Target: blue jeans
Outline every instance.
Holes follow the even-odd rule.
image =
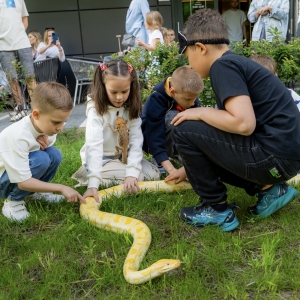
[[[56,173],[57,169],[60,164],[62,159],[62,155],[59,149],[55,147],[51,146],[42,151],[40,150],[33,152],[29,153],[29,164],[32,175],[32,179],[33,178],[40,180],[44,182],[49,182],[53,178]],[[32,192],[19,189],[18,184],[10,182],[7,172],[5,171],[2,175],[0,179],[0,198],[8,199],[14,201],[18,201],[25,200],[23,199]]]
[[[265,152],[260,144],[253,136],[244,136],[225,132],[217,129],[201,121],[186,121],[173,128],[173,135],[177,150],[183,161],[187,176],[194,190],[202,199],[204,203],[213,204],[219,203],[227,200],[226,187],[222,181],[244,189],[248,194],[253,195],[263,186],[269,184],[273,184],[285,181],[295,176],[300,168],[300,161],[296,161],[279,158]]]

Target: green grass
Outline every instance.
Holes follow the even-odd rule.
[[[101,209],[106,211],[133,217],[147,223],[152,233],[152,243],[140,267],[142,270],[161,258],[179,258],[182,262],[181,267],[152,281],[138,286],[130,285],[124,280],[122,272],[123,264],[133,239],[127,235],[120,235],[95,228],[79,217],[79,203],[48,204],[41,201],[26,202],[31,215],[23,224],[13,223],[0,216],[0,299],[156,299],[300,299],[300,202],[296,200],[269,218],[257,222],[246,217],[246,207],[254,202],[255,198],[247,195],[240,189],[228,187],[229,202],[234,201],[241,207],[236,213],[241,225],[234,232],[226,233],[214,227],[198,229],[185,225],[178,218],[180,207],[197,204],[199,197],[192,191],[186,191],[169,194],[165,193],[142,193],[135,196],[113,197],[102,205]],[[57,145],[63,152],[64,160],[54,180],[72,187],[77,183],[69,177],[80,165],[79,151],[84,139],[84,134],[72,129],[59,134]],[[83,193],[85,189],[80,187],[79,191]],[[3,199],[0,203],[2,208]]]

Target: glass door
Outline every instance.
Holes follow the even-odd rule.
[[[215,9],[218,7],[215,7],[214,2],[215,2],[214,0],[210,0],[202,1],[198,0],[194,1],[190,0],[182,0],[183,19],[183,23],[184,21],[185,23],[189,16],[196,12],[197,10],[205,8]]]

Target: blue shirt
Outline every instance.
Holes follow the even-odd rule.
[[[268,41],[272,41],[273,37],[268,31],[270,27],[277,28],[281,32],[282,32],[281,36],[285,41],[288,27],[289,7],[289,0],[252,0],[248,13],[248,18],[251,23],[255,23],[252,34],[252,40],[260,40],[262,31],[265,30],[265,39]],[[255,14],[257,10],[266,5],[272,6],[272,12],[264,16],[260,15],[257,20],[255,17]]]
[[[129,34],[136,36],[136,40],[137,39],[141,40],[146,43],[148,42],[148,35],[145,24],[146,20],[146,14],[150,11],[149,4],[147,0],[132,0],[132,1],[127,12],[125,27],[126,25],[126,33]]]

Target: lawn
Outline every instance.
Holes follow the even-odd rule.
[[[0,239],[0,299],[140,299],[259,299],[300,299],[300,203],[297,199],[272,216],[264,220],[257,221],[247,218],[246,207],[256,201],[254,197],[250,197],[242,190],[228,186],[229,201],[237,203],[240,208],[236,213],[241,225],[234,232],[226,233],[214,227],[199,229],[186,225],[178,219],[180,207],[197,204],[199,197],[191,190],[173,193],[142,193],[134,196],[114,197],[102,204],[101,210],[128,216],[141,220],[148,225],[152,234],[152,243],[140,267],[142,270],[161,258],[179,259],[183,262],[179,268],[163,276],[141,285],[130,285],[124,279],[122,272],[123,264],[132,242],[132,237],[105,231],[94,227],[79,217],[79,203],[48,204],[42,201],[27,202],[27,208],[32,216],[22,224],[7,221],[2,215],[0,219],[1,234]],[[84,134],[75,130],[63,131],[58,137],[57,146],[63,151],[64,159],[53,181],[73,186],[77,183],[69,177],[80,165],[79,151],[84,139]],[[80,193],[84,193],[85,188],[79,188]],[[1,208],[4,200],[0,200]]]

